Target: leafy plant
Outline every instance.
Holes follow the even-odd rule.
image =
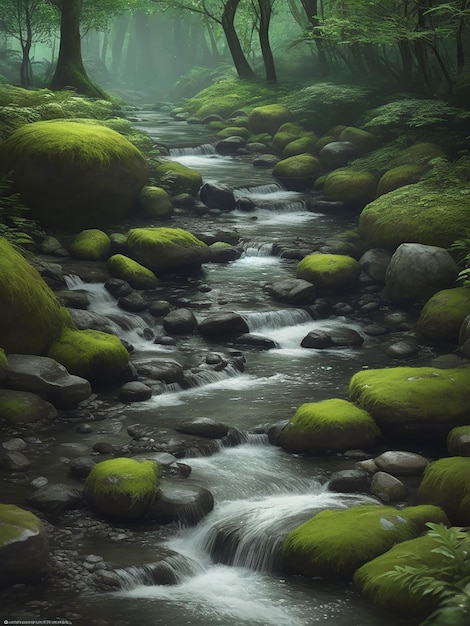
[[[465,237],[455,241],[451,244],[450,249],[452,252],[456,253],[458,265],[462,268],[458,276],[459,283],[463,286],[470,287],[470,229],[467,229],[465,233]]]
[[[438,554],[443,557],[442,564],[437,567],[429,567],[425,570],[421,568],[409,566],[396,566],[395,570],[382,575],[397,581],[400,585],[424,596],[433,596],[438,598],[440,606],[422,622],[420,626],[467,626],[470,618],[470,537],[468,533],[460,528],[454,527],[449,528],[442,524],[426,523],[429,528],[428,535],[434,539],[437,545],[431,552]]]

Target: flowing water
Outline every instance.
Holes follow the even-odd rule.
[[[181,528],[159,543],[138,546],[128,541],[115,542],[111,547],[85,537],[76,549],[101,553],[118,565],[123,588],[120,592],[87,596],[78,608],[84,620],[101,617],[130,624],[174,626],[245,625],[302,626],[316,624],[331,626],[399,626],[403,621],[377,611],[357,596],[351,585],[283,576],[279,572],[280,547],[287,532],[323,509],[356,506],[370,498],[329,492],[324,485],[332,472],[347,465],[344,459],[307,457],[288,454],[269,444],[265,435],[246,435],[239,446],[222,449],[211,457],[196,456],[184,459],[192,468],[189,483],[207,488],[214,494],[215,509],[194,528]],[[389,364],[381,349],[362,332],[360,325],[342,318],[315,320],[306,310],[279,306],[263,290],[263,283],[294,276],[296,262],[276,253],[275,241],[290,244],[327,237],[351,226],[351,218],[320,215],[307,211],[303,194],[284,191],[272,178],[270,172],[252,167],[251,157],[221,157],[215,154],[203,128],[170,121],[157,113],[142,114],[141,125],[159,141],[174,146],[170,157],[200,171],[205,181],[216,180],[235,188],[237,197],[250,197],[256,204],[254,213],[233,212],[209,227],[237,229],[244,242],[244,252],[239,260],[226,264],[206,264],[200,277],[182,284],[198,318],[224,310],[241,312],[252,332],[275,342],[273,349],[242,348],[247,363],[244,373],[229,367],[218,376],[201,377],[187,390],[174,385],[147,401],[125,407],[113,421],[100,423],[98,433],[117,445],[128,442],[126,427],[137,422],[162,429],[190,417],[210,417],[246,432],[259,426],[288,419],[303,402],[346,396],[348,380],[359,369]],[[186,365],[196,365],[208,350],[227,351],[234,348],[225,342],[207,342],[196,335],[177,339],[176,346],[164,347],[144,338],[149,327],[157,334],[165,334],[157,319],[121,312],[101,284],[85,283],[73,276],[68,278],[70,288],[87,290],[90,298],[90,309],[110,319],[118,335],[134,345],[133,361],[150,362],[156,358],[172,358]],[[347,325],[365,336],[365,343],[359,348],[308,350],[300,348],[300,341],[309,331]],[[153,582],[152,569],[162,549],[170,555],[166,562],[174,573],[176,585],[158,585]],[[81,435],[81,443],[93,444],[98,434]],[[211,292],[198,291],[201,282],[210,286]]]

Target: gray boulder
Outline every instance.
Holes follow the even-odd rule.
[[[303,304],[313,304],[316,298],[317,292],[315,285],[305,280],[292,278],[293,279],[287,279],[271,284],[266,287],[266,291],[277,301],[300,305]]]
[[[28,497],[27,502],[33,507],[45,513],[56,514],[80,508],[84,505],[81,490],[65,484],[48,484],[35,491],[32,495]]]
[[[38,395],[30,392],[5,389],[0,389],[0,418],[4,419],[13,424],[29,423],[44,420],[51,420],[56,418],[58,414],[56,408],[49,402],[45,400]]]
[[[334,473],[329,482],[328,487],[330,491],[346,493],[366,492],[369,490],[370,482],[370,476],[366,471],[359,469],[351,469],[349,470],[342,470]]]
[[[321,161],[327,169],[334,169],[342,167],[348,163],[352,159],[356,158],[360,155],[360,151],[353,143],[346,141],[335,141],[329,143],[322,148],[319,153],[319,157]]]
[[[216,143],[215,149],[218,154],[225,155],[235,154],[238,150],[246,147],[247,142],[243,137],[237,136],[232,136],[221,140]]]
[[[393,255],[387,269],[385,281],[387,292],[392,301],[399,302],[427,300],[436,292],[453,285],[458,274],[459,268],[447,250],[438,247],[415,243],[404,243],[399,246]]]
[[[211,418],[205,417],[199,417],[181,422],[174,428],[179,432],[214,439],[219,439],[225,437],[228,432],[228,427],[225,425]]]
[[[418,476],[422,474],[429,463],[428,459],[419,454],[403,451],[386,451],[374,459],[376,465],[382,472],[386,472],[394,476]]]
[[[176,522],[186,526],[195,525],[213,509],[214,503],[214,498],[210,491],[202,487],[187,484],[180,482],[171,482],[166,484],[160,488],[156,495],[148,513],[148,517],[160,523],[166,524]]]
[[[163,326],[166,332],[170,334],[188,334],[193,332],[197,325],[197,320],[194,314],[190,309],[185,308],[181,308],[168,313],[163,319]]]
[[[89,329],[96,330],[113,334],[113,327],[107,318],[91,311],[76,309],[68,309],[74,322],[78,329],[82,330]]]
[[[365,252],[359,260],[359,263],[361,267],[361,271],[374,282],[381,283],[385,283],[386,272],[392,258],[392,254],[390,251],[378,248],[373,248]]]
[[[81,377],[69,374],[66,368],[51,358],[40,356],[17,354],[11,354],[8,359],[8,375],[7,380],[10,387],[17,390],[27,391],[41,395],[58,408],[72,408],[82,401],[88,399],[91,394],[91,387],[89,381]]]
[[[373,475],[370,487],[370,493],[378,498],[383,502],[396,502],[405,500],[407,496],[407,489],[403,483],[397,478],[383,471],[379,471]]]
[[[236,200],[232,189],[227,185],[220,183],[213,182],[213,183],[208,182],[203,185],[200,190],[199,193],[200,200],[210,209],[219,209],[225,211],[230,211],[235,209],[236,204]]]
[[[211,338],[218,337],[229,337],[249,333],[249,329],[247,323],[238,313],[232,312],[226,312],[212,315],[199,322],[197,329],[200,335]]]

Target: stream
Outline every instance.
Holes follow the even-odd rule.
[[[350,584],[283,576],[278,570],[280,547],[287,533],[322,509],[349,507],[374,500],[365,495],[332,493],[325,486],[331,473],[354,465],[343,457],[305,457],[289,454],[269,444],[266,435],[258,434],[260,426],[290,418],[302,403],[337,397],[345,398],[350,377],[363,368],[391,365],[377,338],[365,334],[358,319],[343,317],[315,320],[304,310],[278,304],[263,291],[262,284],[295,276],[296,261],[276,252],[284,246],[306,248],[311,240],[323,241],[355,225],[356,216],[319,214],[308,211],[303,194],[282,190],[268,170],[252,167],[252,156],[220,157],[212,149],[206,128],[173,121],[162,113],[139,112],[139,124],[157,141],[172,147],[171,158],[200,171],[205,182],[218,181],[234,188],[237,197],[250,197],[257,205],[253,213],[234,212],[213,218],[199,218],[197,225],[174,218],[168,225],[211,231],[238,231],[245,245],[241,259],[225,264],[205,264],[200,276],[181,279],[180,289],[198,319],[222,310],[242,312],[251,331],[276,343],[274,348],[267,350],[215,341],[207,342],[196,334],[176,338],[176,346],[162,346],[144,338],[144,329],[150,327],[157,334],[165,334],[158,319],[123,312],[100,283],[85,283],[73,275],[68,278],[69,288],[86,290],[90,300],[90,310],[110,318],[121,338],[134,345],[133,361],[143,363],[166,357],[194,367],[208,351],[241,350],[246,360],[244,372],[229,368],[198,380],[194,387],[183,389],[174,385],[147,401],[119,407],[116,416],[93,426],[93,433],[75,434],[72,426],[57,435],[51,448],[51,460],[40,470],[53,477],[63,471],[52,462],[72,440],[90,448],[98,439],[121,445],[128,442],[127,426],[137,423],[165,429],[186,418],[209,417],[247,433],[239,446],[222,448],[212,456],[194,456],[183,460],[193,468],[188,483],[209,489],[215,498],[215,509],[194,527],[173,529],[153,544],[145,531],[140,542],[138,529],[133,540],[108,541],[85,533],[75,539],[75,549],[81,553],[95,553],[119,565],[123,590],[55,600],[81,616],[74,624],[103,619],[114,625],[209,626],[304,626],[315,624],[330,626],[400,626],[404,619],[382,613],[361,599]],[[300,347],[300,340],[311,330],[339,327],[353,328],[365,338],[362,347],[309,350]],[[177,582],[173,585],[157,585],[152,582],[151,566],[162,552],[167,554]],[[204,283],[210,290],[199,289]]]

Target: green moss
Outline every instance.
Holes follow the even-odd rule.
[[[117,337],[103,332],[91,330],[78,330],[65,328],[60,335],[51,345],[48,352],[48,356],[58,361],[71,373],[96,383],[115,383],[123,380],[128,374],[128,368],[129,354]]]
[[[169,191],[170,195],[176,196],[183,193],[187,193],[196,196],[202,184],[202,179],[201,175],[198,171],[189,168],[177,162],[164,161],[158,165],[155,172],[157,181],[160,186]]]
[[[384,173],[380,179],[377,189],[377,197],[404,186],[416,183],[419,181],[426,169],[424,166],[413,164],[408,164],[395,167]]]
[[[427,301],[420,314],[417,324],[417,330],[419,334],[427,340],[445,342],[458,342],[460,328],[464,320],[470,313],[470,289],[467,287],[459,287],[461,288],[448,289],[440,291],[435,294]]]
[[[139,201],[146,214],[160,219],[169,218],[173,211],[173,205],[170,197],[168,193],[160,187],[150,186],[145,186],[141,192],[139,197]]]
[[[425,165],[431,160],[445,156],[441,149],[435,144],[427,142],[415,144],[402,151],[391,161],[390,166],[393,167],[397,167],[401,165]]]
[[[158,283],[158,279],[152,271],[128,257],[121,254],[116,254],[108,259],[108,269],[111,275],[126,281],[135,289],[154,289]]]
[[[380,435],[380,431],[371,416],[365,411],[342,399],[331,399],[319,402],[302,404],[280,435],[277,443],[285,449],[297,452],[310,452],[332,450],[342,450],[354,448],[366,448],[372,446]]]
[[[305,256],[297,265],[296,277],[302,279],[306,280],[314,284],[319,288],[332,289],[352,289],[358,280],[360,273],[360,267],[358,262],[351,257],[345,255],[319,254],[318,253]]]
[[[247,140],[250,136],[250,132],[244,127],[240,127],[230,126],[220,130],[217,134],[217,139],[223,139],[234,136],[238,136],[243,138]]]
[[[449,428],[467,423],[470,410],[470,389],[468,384],[470,372],[469,368],[440,369],[429,367],[396,367],[383,369],[372,369],[359,372],[352,377],[349,386],[349,399],[371,414],[381,429],[391,429],[396,434],[411,426],[417,426],[422,430],[439,424]]]
[[[24,424],[55,418],[57,416],[57,412],[51,404],[34,393],[7,389],[0,389],[0,417],[13,425]]]
[[[76,258],[87,260],[97,261],[105,259],[109,256],[111,245],[109,236],[103,231],[96,229],[88,229],[81,232],[74,238],[69,247],[69,251],[72,256]]]
[[[147,510],[158,488],[158,464],[153,461],[139,461],[128,458],[116,458],[100,462],[95,465],[88,476],[85,483],[84,497],[96,508],[102,513],[108,516],[126,518],[135,518],[143,516]]]
[[[393,250],[403,242],[412,242],[441,247],[449,247],[470,225],[470,197],[466,186],[448,186],[441,188],[428,185],[424,180],[414,184],[405,186],[381,196],[366,206],[361,213],[359,223],[359,233],[371,246]]]
[[[433,551],[441,545],[436,539],[428,535],[424,535],[398,544],[388,551],[365,564],[355,572],[353,580],[360,593],[375,605],[381,608],[413,616],[429,613],[437,607],[439,599],[432,595],[425,595],[402,585],[398,580],[387,575],[394,572],[396,566],[416,568],[424,576],[428,575],[430,569],[445,565],[445,556],[438,552]]]
[[[314,136],[304,136],[289,142],[285,147],[282,153],[284,157],[288,157],[306,153],[312,154],[316,152],[316,145],[317,141]]]
[[[374,505],[363,505],[344,510],[325,510],[288,534],[283,545],[284,566],[287,571],[308,576],[341,577],[350,577],[359,567],[390,549],[394,544],[419,536],[424,532],[426,523],[430,521],[438,523],[446,520],[444,513],[438,507],[430,506],[409,507],[398,511],[394,508]]]
[[[52,341],[56,338],[61,331],[65,323],[70,323],[70,317],[61,306],[52,291],[37,272],[27,262],[5,239],[0,238],[0,300],[2,304],[0,308],[0,344],[7,353],[44,354]]]
[[[301,154],[284,159],[278,162],[273,169],[273,175],[281,181],[288,189],[298,191],[304,190],[312,187],[322,168],[321,162],[314,156],[307,154]]]
[[[0,504],[0,548],[1,548],[15,541],[21,540],[22,536],[26,537],[34,534],[45,533],[43,525],[40,519],[32,513],[17,506],[10,504]]]
[[[453,524],[461,526],[470,526],[470,457],[451,457],[441,459],[429,464],[425,472],[416,497],[420,503],[432,504],[442,507]]]
[[[248,126],[252,133],[268,133],[274,135],[284,123],[293,121],[293,114],[286,106],[278,104],[270,104],[263,106],[254,108],[250,113],[248,117]]]
[[[447,449],[451,454],[455,453],[455,449],[460,448],[460,444],[461,445],[467,449],[467,451],[470,451],[470,425],[467,425],[459,427],[453,428],[449,433],[447,439]],[[462,453],[462,456],[468,456],[468,454]]]
[[[335,201],[340,201],[349,206],[361,206],[372,200],[376,194],[377,183],[375,175],[369,172],[345,168],[335,170],[328,175],[325,181],[324,190],[325,195]]]
[[[0,350],[0,383],[4,380],[7,374],[8,362],[5,352],[1,347]]]
[[[273,137],[272,144],[273,149],[280,153],[282,153],[287,144],[301,137],[306,134],[305,129],[299,125],[292,122],[287,122],[282,124],[274,135]]]
[[[373,134],[355,127],[345,127],[341,132],[339,138],[342,141],[350,142],[363,152],[369,152],[375,150],[378,146],[378,140]]]

